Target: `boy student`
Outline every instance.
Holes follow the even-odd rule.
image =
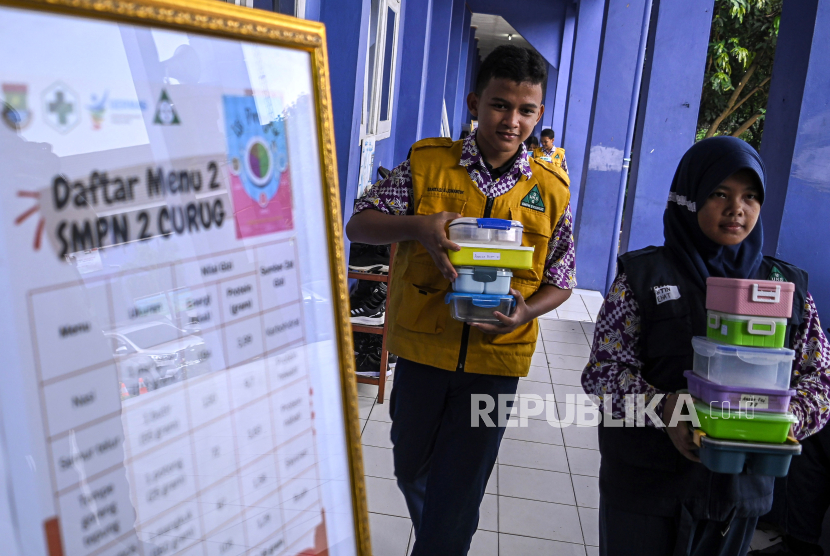
[[[552,129],[546,128],[541,133],[541,146],[533,149],[532,156],[538,159],[548,159],[556,166],[562,168],[566,173],[568,172],[564,149],[555,147],[554,142],[555,134]]]
[[[408,160],[399,165],[387,179],[374,186],[358,204],[346,230],[351,240],[371,244],[399,243],[390,290],[388,348],[399,356],[390,400],[391,432],[396,479],[408,505],[416,537],[412,556],[466,555],[478,523],[480,506],[504,431],[506,415],[499,397],[514,399],[519,378],[527,376],[538,333],[536,318],[565,302],[576,283],[567,176],[557,166],[529,158],[523,143],[543,114],[543,85],[546,81],[546,62],[537,52],[513,46],[500,46],[480,66],[475,89],[467,98],[468,107],[479,127],[465,139],[454,142],[446,138],[423,139],[412,146]],[[495,312],[500,324],[464,324],[453,319],[444,299],[457,275],[446,253],[460,248],[447,237],[447,223],[462,216],[519,220],[524,226],[523,245],[535,247],[532,270],[514,270],[511,293],[517,300],[511,317]]]

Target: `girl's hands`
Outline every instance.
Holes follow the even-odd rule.
[[[694,443],[692,429],[688,421],[678,421],[674,427],[669,426],[679,398],[678,394],[672,393],[667,395],[666,401],[664,405],[662,419],[666,427],[666,431],[675,447],[683,456],[692,461],[700,463],[700,459],[696,453],[697,447]]]

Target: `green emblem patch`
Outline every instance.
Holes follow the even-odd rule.
[[[784,276],[781,272],[777,267],[778,266],[773,266],[769,276],[768,276],[767,280],[771,281],[782,282],[788,282]]]
[[[533,189],[521,200],[521,206],[527,208],[541,212],[545,212],[546,209],[537,185],[534,185]]]

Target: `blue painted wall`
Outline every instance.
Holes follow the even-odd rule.
[[[458,139],[464,125],[467,112],[466,105],[466,97],[469,91],[468,87],[472,48],[470,46],[471,42],[475,42],[473,37],[474,31],[470,25],[470,21],[472,14],[465,5],[465,17],[458,72],[454,98],[453,119],[451,123],[453,132],[452,139]]]
[[[830,236],[830,144],[830,103],[827,98],[830,87],[830,66],[827,62],[827,55],[830,50],[830,0],[798,0],[784,3],[775,62],[762,149],[772,183],[762,211],[767,238],[775,238],[776,209],[782,209],[776,243],[770,240],[766,246],[778,257],[803,268],[810,273],[810,288],[820,312],[830,311],[830,258],[827,253]],[[797,129],[792,133],[792,122],[797,122]]]
[[[564,133],[560,145],[565,148],[571,185],[571,208],[573,215],[578,212],[583,170],[588,142],[588,132],[594,95],[605,4],[605,0],[581,0],[578,7],[567,105],[564,122]]]
[[[549,108],[552,113],[551,128],[555,131],[557,145],[562,145],[564,138],[564,124],[567,102],[573,52],[576,17],[576,3],[568,3],[566,7],[565,19],[563,27],[562,44],[559,64],[556,96],[553,105]]]
[[[620,182],[624,157],[628,156],[624,151],[631,107],[632,96],[640,92],[633,89],[646,0],[608,0],[603,28],[603,35],[600,51],[600,62],[589,131],[589,146],[579,194],[580,198],[576,220],[577,239],[576,248],[577,279],[582,288],[605,292],[608,286],[606,279],[613,241],[618,241],[618,232],[614,227]]]
[[[425,74],[425,91],[423,109],[423,115],[420,123],[419,138],[440,136],[444,97],[447,74],[453,2],[446,0],[433,0],[430,35],[430,44],[427,56],[428,60],[427,70]]]
[[[424,77],[427,64],[427,54],[430,43],[431,0],[415,0],[406,4],[406,24],[403,28],[399,68],[401,79],[396,104],[397,115],[394,160],[404,161],[411,145],[420,138],[418,133],[424,102],[425,81]]]
[[[345,217],[350,215],[353,204],[360,160],[360,144],[359,137],[367,43],[367,35],[370,0],[320,0],[320,7],[327,33],[332,102],[341,206]]]
[[[462,55],[462,50],[466,51],[466,38],[465,29],[469,30],[469,21],[471,14],[466,8],[464,0],[453,0],[452,19],[444,95],[450,129],[450,136],[454,138],[457,134],[455,109],[456,105],[456,91],[458,87],[459,76],[465,68],[461,67]]]
[[[624,218],[620,252],[635,250],[650,245],[663,245],[662,217],[668,193],[677,164],[684,153],[694,142],[712,18],[713,0],[686,0],[682,2],[662,0],[655,3],[656,19],[652,21],[643,78],[630,177]]]

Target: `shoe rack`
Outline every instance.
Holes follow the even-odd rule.
[[[378,378],[356,375],[357,383],[370,384],[378,386],[378,392],[377,403],[382,404],[385,398],[386,372],[388,368],[387,334],[389,294],[391,287],[391,277],[396,248],[396,244],[392,244],[390,249],[389,272],[385,274],[380,274],[357,272],[348,272],[348,278],[387,283],[387,295],[385,303],[384,324],[379,326],[356,324],[351,324],[353,332],[358,332],[381,335],[382,341],[380,369]]]

